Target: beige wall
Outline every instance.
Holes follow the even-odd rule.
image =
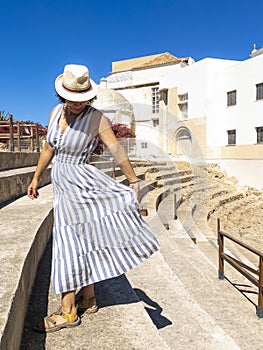
[[[252,145],[229,145],[218,147],[211,147],[213,146],[207,147],[207,159],[231,159],[242,160],[249,159],[253,160],[259,159],[263,160],[263,145],[261,144],[256,144]]]
[[[178,104],[178,98],[177,87],[173,87],[175,88],[170,88],[168,91],[168,108],[169,112],[173,115],[178,116],[179,111]]]
[[[263,159],[263,144],[257,144],[253,145],[237,145],[225,146],[220,148],[220,153],[221,153],[220,157],[224,159],[228,158],[235,159]]]

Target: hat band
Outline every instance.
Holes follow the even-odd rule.
[[[87,92],[92,89],[92,85],[90,84],[91,85],[87,88],[82,90],[71,89],[67,87],[62,83],[63,88],[67,90],[68,91],[75,93],[82,93]]]

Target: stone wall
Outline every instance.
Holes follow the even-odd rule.
[[[16,152],[15,152],[0,152],[0,171],[18,168],[27,167],[33,166],[37,164],[39,157],[39,153]]]

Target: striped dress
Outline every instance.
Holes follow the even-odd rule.
[[[143,261],[159,249],[158,242],[141,216],[135,193],[132,189],[116,181],[89,163],[89,156],[96,146],[99,125],[102,114],[90,105],[61,133],[58,123],[62,111],[63,105],[61,104],[55,107],[54,114],[49,126],[47,140],[53,149],[55,154],[51,173],[54,196],[54,213],[52,271],[52,287],[55,294],[74,290],[93,283],[123,274]]]

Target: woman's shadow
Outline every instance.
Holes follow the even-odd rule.
[[[144,307],[157,329],[159,329],[163,328],[172,324],[172,322],[164,316],[161,315],[161,314],[163,310],[159,304],[148,297],[146,293],[140,289],[135,288],[134,290],[140,300],[144,302],[144,304],[149,305]]]
[[[113,305],[128,304],[135,303],[141,301],[148,306],[143,306],[158,330],[172,324],[172,322],[161,314],[163,310],[161,306],[156,302],[151,299],[145,292],[140,289],[136,288],[133,289],[125,275],[118,276],[120,277],[113,278],[100,282],[95,285],[95,292],[98,300],[99,308],[107,307]]]

